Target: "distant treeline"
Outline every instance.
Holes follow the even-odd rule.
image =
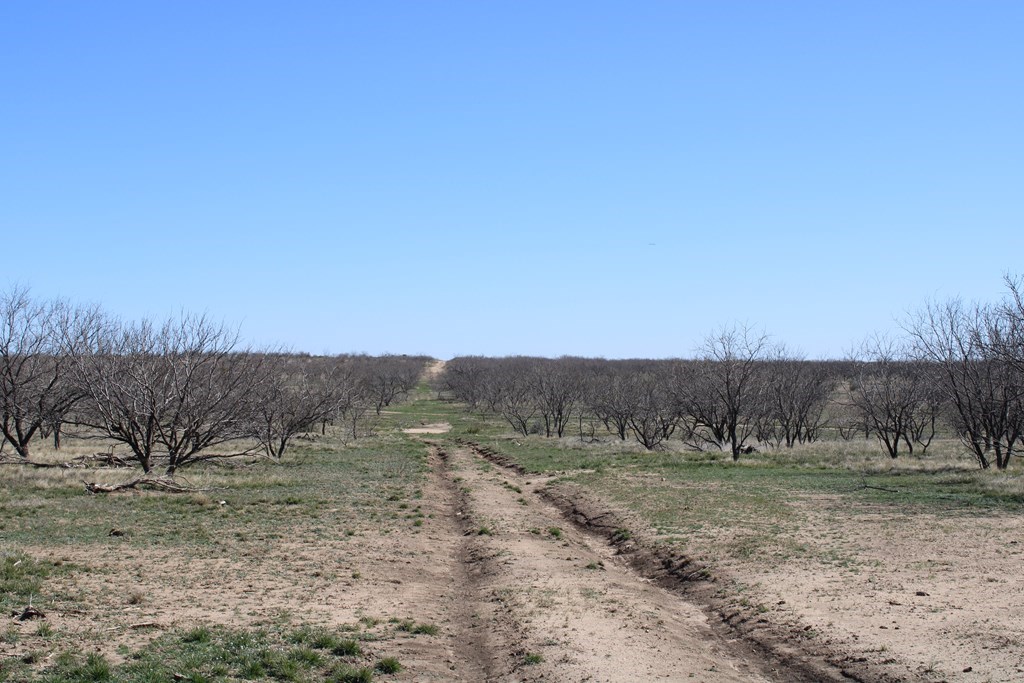
[[[740,327],[725,327],[707,337],[696,358],[685,360],[610,360],[569,357],[554,359],[523,357],[490,358],[464,355],[448,362],[435,387],[476,410],[501,415],[518,433],[562,437],[570,433],[587,440],[600,429],[623,440],[632,438],[650,450],[674,438],[692,448],[727,450],[735,460],[757,447],[777,447],[817,441],[827,430],[843,439],[875,436],[892,459],[902,452],[925,452],[941,427],[957,435],[981,467],[1006,469],[1014,452],[1024,447],[1024,307],[1018,282],[1007,278],[1007,297],[993,304],[966,304],[957,300],[927,305],[903,322],[904,335],[894,339],[870,337],[849,360],[811,361],[774,344],[766,334]]]

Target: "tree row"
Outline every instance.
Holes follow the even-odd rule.
[[[1006,469],[1013,454],[1024,447],[1024,302],[1017,282],[1007,278],[1007,296],[994,304],[967,304],[959,300],[928,304],[902,321],[904,333],[896,338],[871,337],[844,361],[810,361],[748,327],[725,327],[708,336],[693,359],[615,361],[569,357],[554,359],[522,357],[490,358],[467,355],[450,360],[438,380],[438,388],[471,408],[502,416],[517,433],[559,437],[572,433],[585,439],[602,430],[622,440],[633,439],[650,450],[673,438],[694,449],[721,449],[736,459],[758,447],[777,447],[817,441],[826,432],[847,440],[859,435],[876,438],[889,456],[926,451],[941,429],[957,436],[980,467]]]
[[[260,451],[279,459],[297,434],[340,423],[353,438],[358,435],[361,421],[406,395],[417,383],[428,358],[389,355],[376,357],[357,355],[318,357],[243,347],[236,331],[201,316],[184,315],[163,321],[118,321],[97,308],[75,307],[64,301],[36,301],[23,289],[14,289],[0,300],[0,452],[9,449],[26,461],[36,441],[50,437],[58,449],[62,434],[71,429],[77,436],[107,438],[126,447],[146,473],[160,466],[168,475],[198,461]]]

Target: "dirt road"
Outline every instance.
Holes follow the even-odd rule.
[[[444,450],[436,444],[432,446],[432,486],[450,510],[450,532],[457,534],[451,616],[453,660],[449,680],[474,681],[643,681],[652,680],[749,681],[792,680],[746,650],[742,644],[729,641],[713,628],[702,610],[670,592],[642,579],[616,557],[612,548],[568,524],[560,511],[536,493],[547,482],[495,467],[466,448]]]

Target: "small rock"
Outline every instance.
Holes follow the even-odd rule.
[[[968,666],[962,670],[964,673],[968,673],[973,671],[973,667],[972,666]]]
[[[917,591],[914,595],[921,597],[926,597],[930,594],[924,591]]]

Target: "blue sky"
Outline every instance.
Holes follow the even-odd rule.
[[[746,322],[813,356],[836,356],[930,298],[996,299],[1005,273],[1019,273],[1024,237],[1024,2],[588,2],[8,2],[0,4],[0,285],[28,284],[36,295],[100,303],[121,317],[164,316],[186,308],[239,324],[247,339],[315,352],[584,355],[613,357],[690,355],[706,334],[725,323]]]

